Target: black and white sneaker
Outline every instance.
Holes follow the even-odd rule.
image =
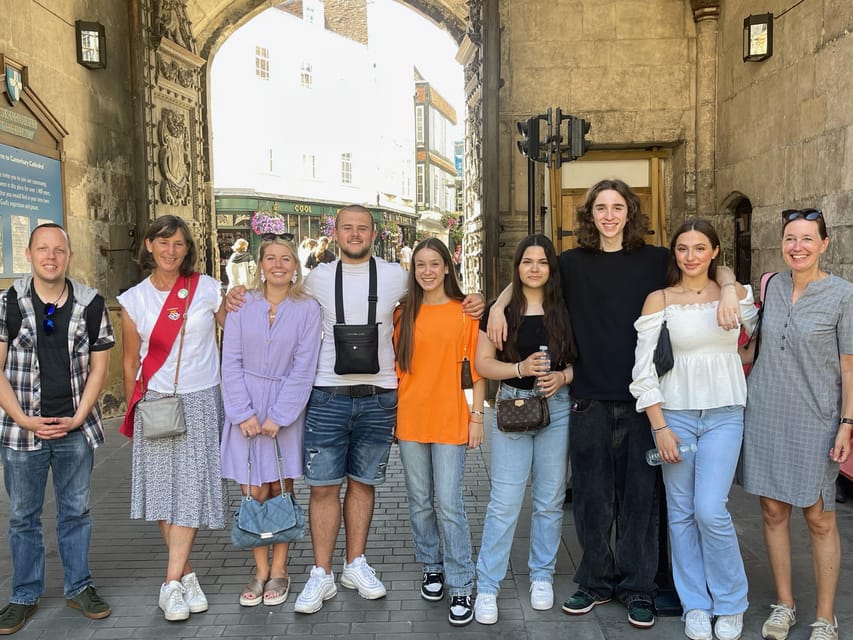
[[[429,601],[438,601],[442,599],[444,594],[444,574],[440,572],[424,572],[423,577],[421,591],[421,597]]]
[[[448,620],[452,625],[461,626],[469,624],[473,618],[473,609],[470,595],[457,595],[451,597]]]

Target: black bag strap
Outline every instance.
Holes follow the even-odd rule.
[[[6,319],[8,342],[11,343],[19,334],[22,323],[22,314],[18,301],[17,292],[13,286],[7,290],[6,299]],[[85,309],[85,316],[90,348],[96,343],[99,337],[101,320],[106,302],[102,296],[96,295]]]
[[[776,272],[769,276],[768,276],[764,284],[763,296],[760,292],[760,302],[758,312],[757,321],[746,347],[755,340],[755,348],[753,354],[753,366],[758,357],[760,348],[760,335],[765,308],[766,298],[768,294],[770,282],[779,272]]]
[[[375,259],[371,257],[369,263],[369,273],[368,318],[367,325],[374,325],[376,322],[376,308],[378,299],[377,292],[377,269]],[[336,322],[339,324],[346,324],[344,310],[342,291],[343,287],[342,278],[342,262],[339,261],[336,269],[335,290]]]

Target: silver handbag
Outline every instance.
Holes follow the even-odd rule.
[[[180,336],[179,348],[174,381],[173,394],[158,398],[139,401],[136,406],[136,414],[140,417],[143,437],[147,439],[158,439],[182,435],[186,433],[186,426],[183,408],[182,400],[177,394],[179,374],[188,307],[185,307]]]
[[[156,439],[183,435],[186,431],[186,426],[181,398],[176,395],[170,395],[161,398],[142,400],[137,404],[136,413],[141,417],[143,436],[148,439]]]

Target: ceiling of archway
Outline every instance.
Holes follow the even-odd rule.
[[[206,58],[234,31],[247,21],[265,9],[280,4],[296,4],[301,0],[287,0],[283,2],[271,0],[187,0],[186,5],[187,15],[192,25],[193,34],[197,41],[199,53]],[[410,7],[449,33],[456,42],[460,43],[465,33],[468,11],[466,0],[395,0]]]

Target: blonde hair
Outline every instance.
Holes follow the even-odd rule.
[[[273,245],[277,245],[284,246],[289,252],[294,263],[297,277],[296,282],[291,283],[288,296],[295,298],[302,298],[307,297],[304,287],[303,281],[302,266],[298,258],[298,253],[295,245],[292,241],[288,241],[281,238],[276,237],[271,240],[265,240],[259,245],[257,262],[258,266],[254,280],[250,289],[258,292],[262,294],[265,292],[265,282],[261,281],[262,270],[261,266],[267,248]]]

